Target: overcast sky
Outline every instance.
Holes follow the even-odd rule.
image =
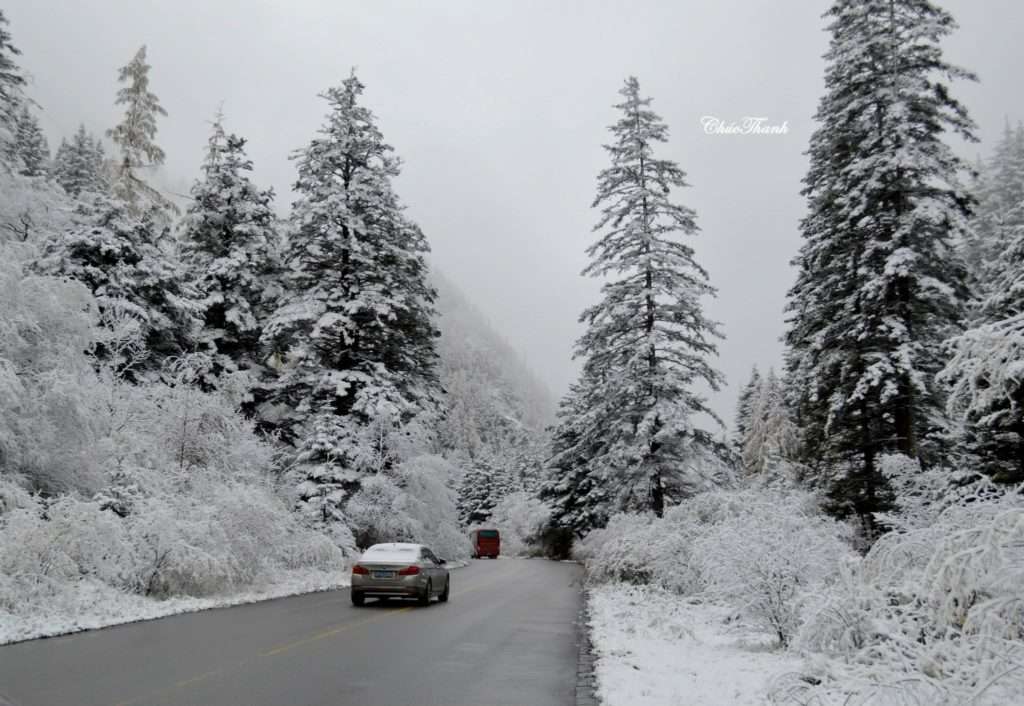
[[[731,421],[737,389],[755,363],[765,367],[780,363],[784,296],[794,277],[788,263],[799,246],[797,224],[804,207],[799,191],[814,110],[822,89],[825,0],[766,0],[574,2],[401,2],[321,0],[7,0],[3,6],[52,144],[82,123],[97,133],[115,123],[116,72],[142,43],[148,44],[152,86],[170,115],[160,122],[158,141],[167,153],[166,175],[185,190],[197,172],[213,115],[222,103],[229,129],[247,138],[259,183],[276,188],[282,213],[290,203],[294,166],[287,157],[310,140],[326,110],[318,94],[356,67],[386,138],[406,163],[397,189],[433,245],[432,262],[459,285],[558,396],[577,373],[570,356],[580,311],[597,297],[597,284],[579,277],[596,214],[590,207],[619,87],[633,73],[670,127],[670,142],[662,152],[685,168],[692,186],[677,197],[696,211],[702,231],[694,244],[720,295],[707,306],[727,334],[718,363],[731,385],[712,398],[714,409]],[[948,45],[947,58],[979,73],[982,83],[956,88],[979,124],[983,145],[963,147],[965,157],[987,150],[1005,120],[1024,118],[1022,82],[1024,3],[1019,0],[946,0],[962,28]],[[754,115],[790,127],[785,136],[708,136],[699,122],[707,114],[731,121]]]

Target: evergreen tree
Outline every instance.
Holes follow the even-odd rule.
[[[979,280],[984,283],[983,296],[970,329],[952,341],[953,356],[941,377],[951,388],[949,410],[963,420],[962,433],[957,445],[962,466],[990,475],[996,482],[1017,483],[1024,481],[1024,354],[1024,129],[1019,125],[1015,133],[1007,129],[986,171],[987,189],[982,193],[977,226],[984,254]]]
[[[558,469],[584,460],[591,489],[581,502],[596,502],[606,497],[609,507],[573,510],[577,515],[600,518],[621,510],[662,512],[667,504],[691,494],[702,480],[694,467],[706,453],[719,451],[712,434],[694,427],[694,417],[701,413],[717,418],[693,387],[700,381],[717,391],[722,377],[706,360],[716,353],[717,325],[703,316],[701,297],[715,294],[705,271],[695,262],[693,249],[679,238],[696,234],[695,212],[670,200],[672,189],[686,186],[682,170],[673,162],[654,156],[655,144],[667,141],[667,127],[649,107],[651,99],[641,98],[637,79],[630,77],[621,91],[620,119],[610,127],[615,142],[606,146],[612,165],[600,173],[594,206],[602,209],[595,230],[603,234],[587,251],[591,259],[583,274],[604,279],[601,302],[585,310],[580,319],[588,327],[576,346],[576,356],[585,359],[579,394],[584,403],[577,419],[567,421],[575,442],[559,454],[553,462]]]
[[[962,251],[970,269],[973,285],[980,303],[993,293],[993,285],[999,277],[1004,265],[1003,255],[1012,245],[1016,228],[1024,224],[1024,216],[1019,205],[1024,201],[1024,124],[1019,123],[1014,131],[1007,121],[1003,134],[997,143],[990,159],[979,166],[974,192],[978,202],[972,221],[972,228],[963,245]]]
[[[495,470],[488,462],[478,458],[465,473],[459,488],[457,506],[459,521],[463,526],[467,526],[483,524],[490,520],[493,510],[500,500],[502,496],[499,485],[495,476]]]
[[[893,452],[928,460],[943,404],[932,378],[941,366],[941,342],[959,326],[967,296],[964,267],[953,247],[965,238],[971,199],[957,177],[964,165],[942,140],[948,132],[973,140],[972,125],[965,108],[951,96],[944,78],[973,78],[970,74],[943,61],[939,42],[956,28],[952,17],[926,0],[837,0],[829,10],[831,41],[827,55],[826,90],[817,114],[820,125],[810,141],[810,169],[804,181],[809,213],[800,226],[805,241],[795,262],[800,272],[789,294],[788,378],[802,385],[795,397],[804,431],[805,454],[830,480],[834,511],[843,514],[855,513],[873,526],[872,514],[887,507],[889,493],[877,466],[878,455]]]
[[[11,43],[12,37],[6,27],[8,21],[0,8],[0,148],[13,142],[17,116],[17,112],[23,101],[22,89],[25,84],[25,80],[15,58],[22,53]]]
[[[391,183],[400,166],[376,125],[374,114],[359,102],[363,86],[354,75],[325,94],[331,110],[318,136],[297,155],[299,174],[289,236],[284,253],[287,271],[281,302],[264,329],[263,338],[282,365],[274,390],[274,403],[287,411],[280,423],[287,436],[300,441],[314,429],[327,429],[317,450],[317,464],[329,463],[348,473],[376,473],[381,465],[371,459],[391,458],[386,449],[390,432],[435,405],[437,390],[433,289],[428,285],[425,255],[429,247],[420,229],[406,218]],[[302,459],[292,472],[296,478],[309,478]]]
[[[166,358],[180,356],[193,348],[199,323],[193,294],[183,282],[182,272],[175,262],[159,245],[169,239],[165,229],[154,222],[150,211],[140,216],[133,215],[122,201],[95,194],[89,201],[78,203],[72,228],[47,242],[35,269],[49,275],[68,277],[84,283],[95,296],[102,315],[108,320],[129,317],[137,321],[148,350],[148,358],[136,368],[124,371],[132,380],[145,371],[157,370]],[[104,358],[109,352],[102,349],[97,353]],[[129,361],[115,361],[119,366]]]
[[[28,105],[23,105],[15,117],[14,132],[14,139],[10,145],[9,152],[12,163],[16,164],[19,172],[25,176],[34,177],[45,176],[48,171],[50,157],[49,146],[38,120],[29,109]]]
[[[740,393],[738,400],[735,422],[735,438],[738,445],[742,448],[743,440],[746,436],[750,424],[753,400],[761,386],[761,377],[756,365],[752,369],[750,378]]]
[[[797,454],[797,430],[785,405],[785,397],[781,382],[772,369],[768,375],[758,381],[749,398],[749,414],[741,440],[742,462],[747,472],[761,474],[770,473]]]
[[[224,133],[222,118],[217,116],[202,169],[203,175],[192,188],[192,202],[183,219],[181,227],[182,256],[191,280],[201,294],[200,307],[204,325],[203,339],[215,354],[213,373],[254,368],[262,363],[260,336],[270,308],[272,291],[279,274],[276,259],[279,244],[275,226],[272,190],[260,190],[251,181],[252,164],[245,154],[245,139]]]
[[[324,413],[316,418],[302,442],[295,466],[288,474],[289,481],[294,483],[297,500],[297,510],[310,526],[317,527],[330,534],[335,526],[344,526],[345,518],[342,508],[345,501],[359,489],[360,473],[341,464],[336,441],[347,433],[340,417]]]
[[[593,436],[586,436],[591,445],[583,445],[585,429],[589,422],[586,417],[588,407],[587,394],[599,388],[588,380],[575,383],[560,404],[558,415],[559,422],[554,429],[548,477],[540,488],[539,497],[551,506],[551,526],[569,530],[582,539],[590,530],[606,525],[612,511],[615,488],[600,481],[596,474],[591,474],[587,460],[598,453]]]
[[[104,150],[100,139],[86,132],[85,125],[80,125],[78,131],[72,136],[71,141],[63,140],[55,155],[53,167],[53,177],[70,196],[78,197],[84,193],[107,193]]]
[[[170,203],[139,175],[140,170],[156,168],[164,163],[166,153],[154,142],[157,131],[157,116],[167,116],[157,96],[149,90],[149,72],[151,67],[146,61],[146,47],[142,46],[130,62],[119,70],[119,82],[127,85],[119,89],[115,104],[124,106],[125,112],[121,123],[106,132],[121,152],[115,166],[111,188],[115,197],[125,202],[131,213],[138,215],[151,206],[169,207]]]

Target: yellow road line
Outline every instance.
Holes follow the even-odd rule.
[[[195,677],[177,682],[174,686],[176,688],[182,688],[205,680],[222,672],[224,669],[217,669],[205,673]]]
[[[261,657],[269,657],[284,653],[296,647],[315,642],[332,637],[345,631],[351,628],[358,627],[384,618],[394,614],[408,611],[412,609],[412,606],[406,607],[384,612],[360,621],[343,624],[334,628],[294,642],[282,645],[260,654]]]
[[[259,653],[258,657],[264,658],[277,656],[298,647],[328,639],[350,629],[383,619],[392,615],[413,610],[413,605],[383,612],[358,621],[340,624],[324,631],[299,640],[274,647],[266,651]],[[177,689],[185,688],[199,683],[224,672],[228,668],[219,668],[188,679],[178,681],[170,687],[150,692],[150,696],[166,694]],[[458,597],[500,582],[507,577],[507,572],[503,572],[499,575],[476,583],[453,594],[453,597]],[[113,706],[128,706],[139,703],[144,696],[119,702]],[[237,663],[232,667],[237,668],[248,664],[252,658]]]

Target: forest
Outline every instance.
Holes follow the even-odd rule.
[[[714,362],[726,332],[705,310],[717,289],[691,243],[702,237],[698,213],[684,203],[689,174],[664,154],[670,131],[636,76],[623,80],[597,179],[586,269],[600,293],[579,316],[578,377],[557,404],[520,356],[457,286],[430,266],[430,241],[395,191],[402,161],[381,130],[357,71],[322,91],[322,126],[294,153],[291,203],[256,183],[245,137],[232,133],[230,114],[213,115],[202,167],[187,195],[171,193],[161,180],[160,124],[167,119],[144,45],[110,79],[110,96],[123,118],[98,135],[81,126],[52,149],[40,124],[12,25],[0,20],[0,642],[106,624],[123,618],[330,587],[361,550],[380,541],[422,541],[453,562],[469,558],[469,529],[497,526],[508,554],[581,561],[594,596],[638,596],[669,611],[705,603],[801,664],[771,676],[763,690],[772,704],[1014,704],[1024,690],[1024,124],[1011,122],[977,164],[961,156],[959,145],[977,142],[975,124],[955,88],[978,77],[944,59],[943,44],[957,28],[953,16],[929,0],[834,0],[824,18],[830,43],[801,195],[806,205],[785,313],[783,366],[756,366],[740,392],[734,420],[721,420],[707,398],[727,383]]]

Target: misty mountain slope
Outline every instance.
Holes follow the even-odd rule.
[[[438,349],[440,356],[439,376],[448,398],[448,412],[441,424],[442,443],[450,449],[464,452],[471,458],[512,456],[535,443],[553,418],[554,402],[550,393],[517,352],[491,325],[466,295],[453,283],[435,270],[431,276],[439,295],[437,304],[441,334]]]

